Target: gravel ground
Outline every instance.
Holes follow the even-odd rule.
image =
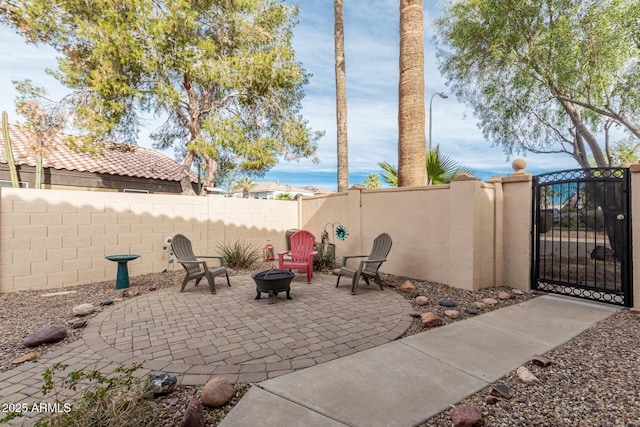
[[[496,383],[507,384],[513,396],[509,400],[503,399],[494,404],[487,403],[486,398],[490,393],[492,387],[487,387],[459,404],[475,405],[482,410],[485,426],[537,426],[544,427],[567,426],[622,426],[629,427],[640,426],[640,335],[640,318],[628,310],[623,310],[602,321],[567,343],[544,355],[552,361],[551,365],[545,368],[530,364],[526,365],[541,381],[530,385],[521,384],[513,371]],[[453,426],[448,411],[444,411],[420,426]]]
[[[484,402],[490,389],[480,391],[463,402],[479,406],[483,412],[487,426],[548,426],[567,425],[640,426],[640,385],[640,353],[635,349],[640,348],[640,319],[625,310],[598,324],[569,343],[547,354],[554,364],[546,368],[529,367],[541,380],[539,384],[527,386],[520,384],[512,372],[500,381],[511,387],[513,398],[490,405]],[[60,343],[37,347],[36,352],[40,356],[80,338],[83,329],[71,329],[70,324],[75,318],[70,311],[74,306],[83,303],[91,303],[99,308],[91,317],[106,308],[99,306],[102,301],[110,299],[117,303],[127,298],[169,287],[177,287],[182,278],[182,271],[131,277],[131,287],[125,295],[114,287],[114,280],[64,289],[0,294],[0,372],[15,367],[14,359],[32,351],[22,346],[22,340],[36,329],[49,324],[68,324],[68,337]],[[535,292],[518,295],[507,288],[489,288],[474,292],[457,289],[444,285],[383,274],[383,279],[392,291],[399,292],[412,304],[416,312],[433,311],[442,317],[445,324],[472,316],[464,311],[474,302],[486,298],[496,298],[500,291],[509,292],[513,297],[481,310],[480,313],[519,303],[536,296]],[[168,396],[154,399],[153,408],[161,414],[162,426],[178,426],[190,397],[199,395],[201,387],[184,386],[177,389]],[[213,409],[204,408],[206,426],[216,426],[250,387],[250,384],[235,384],[235,396],[227,405]],[[454,300],[461,316],[457,319],[448,319],[438,301],[444,299]],[[444,426],[453,425],[446,410],[427,422],[423,426]],[[413,335],[423,330],[417,317],[403,336]],[[413,294],[402,292],[398,288],[409,279],[417,289]],[[427,297],[428,304],[420,307],[414,303],[416,293]],[[251,272],[269,268],[273,263],[260,263],[251,268]],[[48,296],[42,295],[63,291],[75,291],[66,295]],[[248,274],[250,271],[238,271],[234,274]]]

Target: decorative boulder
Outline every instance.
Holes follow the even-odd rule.
[[[501,300],[507,300],[511,298],[511,295],[509,293],[502,291],[500,293],[499,291],[498,298]]]
[[[540,380],[527,368],[525,367],[519,367],[516,372],[518,378],[522,383],[527,384],[531,384]]]
[[[234,391],[233,385],[231,385],[227,379],[223,377],[217,377],[210,380],[203,388],[201,396],[201,401],[203,405],[210,407],[217,407],[226,404],[233,397]]]
[[[63,340],[67,337],[67,332],[65,326],[50,325],[40,329],[27,337],[23,340],[23,345],[27,347],[35,347],[47,343],[55,343]]]
[[[484,298],[486,299],[482,299],[482,302],[487,305],[494,305],[498,303],[499,302],[495,299],[491,298]]]
[[[457,427],[475,427],[482,426],[484,423],[481,411],[478,407],[470,405],[463,405],[451,409],[450,414],[453,424]]]
[[[420,306],[423,306],[428,304],[428,298],[425,296],[417,296],[415,299],[415,303]]]
[[[150,384],[155,396],[166,395],[170,393],[175,388],[177,383],[177,379],[175,376],[168,374],[161,374],[157,375],[150,375]]]
[[[445,316],[452,319],[457,319],[459,316],[459,311],[455,310],[445,310],[444,313]]]
[[[179,427],[204,427],[205,425],[203,412],[202,407],[200,401],[196,398],[192,398],[189,403],[185,412],[185,414]]]
[[[74,316],[85,316],[94,312],[95,308],[92,304],[86,303],[85,304],[81,304],[74,307],[72,311]]]
[[[450,300],[441,300],[437,303],[442,306],[445,307],[453,307],[457,304],[454,301]]]
[[[399,289],[403,292],[410,292],[410,291],[415,289],[416,288],[411,281],[407,280],[401,285]]]
[[[592,259],[599,260],[609,260],[614,258],[614,251],[611,249],[604,246],[596,246],[592,251],[590,255],[591,260]]]
[[[421,315],[421,319],[422,327],[425,328],[440,326],[443,324],[443,319],[441,318],[436,314],[432,312],[427,312],[429,313],[424,313]]]

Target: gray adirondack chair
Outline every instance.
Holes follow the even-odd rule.
[[[184,291],[186,285],[190,280],[195,279],[195,285],[197,286],[202,278],[206,276],[212,294],[216,293],[214,281],[214,277],[225,274],[228,286],[231,287],[223,256],[198,256],[194,255],[191,242],[188,238],[181,234],[176,234],[171,241],[171,247],[173,252],[176,257],[176,261],[183,265],[186,271],[186,275],[183,281],[180,292]],[[220,265],[217,267],[209,267],[206,262],[199,259],[217,259]]]
[[[355,296],[360,276],[364,279],[367,285],[369,285],[369,279],[372,278],[376,280],[381,290],[383,290],[382,281],[379,275],[378,271],[382,263],[385,262],[392,245],[392,238],[386,233],[382,233],[374,239],[372,250],[369,255],[363,255],[343,256],[343,262],[337,280],[336,287],[339,287],[340,278],[344,275],[352,277],[352,282],[351,293]],[[351,268],[347,266],[347,261],[353,258],[368,258],[365,260],[361,260],[357,269]]]

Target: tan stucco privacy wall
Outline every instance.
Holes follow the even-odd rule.
[[[383,264],[382,271],[393,274],[447,284],[455,287],[472,290],[487,287],[505,285],[523,289],[529,289],[529,250],[531,213],[531,176],[521,171],[504,178],[496,177],[485,183],[467,176],[461,176],[448,185],[429,186],[406,189],[389,189],[373,190],[355,189],[321,197],[302,199],[302,226],[318,236],[326,226],[331,235],[334,228],[330,224],[340,223],[348,229],[349,237],[343,241],[334,238],[337,256],[369,253],[374,237],[383,232],[389,233],[394,241],[387,263]]]
[[[390,233],[394,245],[382,271],[393,274],[436,282],[471,290],[502,285],[526,290],[530,288],[531,213],[532,176],[524,171],[525,161],[514,161],[514,173],[501,177],[494,177],[483,183],[473,177],[461,176],[448,185],[400,189],[367,190],[353,189],[345,192],[290,201],[226,198],[218,196],[203,197],[54,190],[0,189],[0,292],[54,288],[115,279],[116,264],[104,259],[105,254],[138,253],[140,258],[129,263],[131,276],[182,267],[167,263],[167,253],[163,252],[165,238],[182,232],[192,240],[196,255],[216,255],[220,242],[248,241],[262,248],[269,238],[278,252],[286,248],[286,231],[295,228],[310,230],[318,240],[323,229],[327,227],[339,262],[344,255],[368,254],[375,236],[383,232]],[[631,166],[632,215],[640,211],[640,196],[633,197],[633,192],[640,188],[640,163]],[[634,305],[640,308],[640,249],[633,252]],[[633,223],[633,247],[640,248],[640,219]],[[345,241],[337,240],[334,230],[339,223],[347,228],[349,235]]]
[[[247,241],[263,248],[269,238],[277,251],[286,247],[286,229],[298,228],[298,204],[294,201],[284,201],[226,198],[220,196],[196,197],[165,195],[1,188],[0,193],[0,292],[34,289],[56,288],[115,279],[116,263],[104,259],[105,255],[137,253],[141,257],[129,263],[129,271],[132,276],[176,268],[181,269],[181,265],[168,264],[168,254],[163,251],[166,238],[178,233],[185,234],[192,242],[196,255],[217,255],[219,242]]]

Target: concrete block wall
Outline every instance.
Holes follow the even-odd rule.
[[[141,257],[129,263],[129,272],[133,276],[182,267],[168,263],[168,253],[163,251],[166,238],[178,233],[185,234],[192,242],[196,255],[217,255],[220,243],[231,243],[237,240],[250,242],[261,249],[269,238],[277,250],[285,250],[285,230],[298,227],[298,203],[293,201],[233,199],[216,196],[204,197],[53,190],[15,189],[1,188],[0,193],[0,292],[15,291],[25,289],[50,289],[115,279],[116,263],[106,260],[105,255],[136,253]]]

